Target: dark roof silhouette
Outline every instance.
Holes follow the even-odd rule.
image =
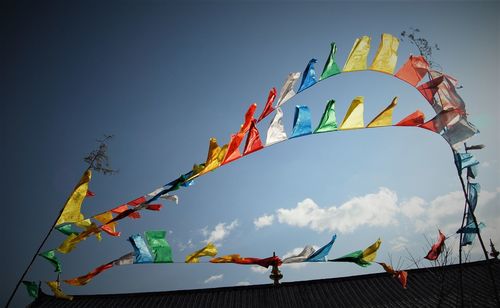
[[[283,283],[274,287],[271,282],[265,285],[242,286],[204,289],[143,293],[95,295],[75,295],[73,301],[61,300],[43,293],[28,307],[197,307],[253,307],[257,308],[268,307],[421,307],[460,307],[460,286],[459,282],[460,268],[458,264],[443,267],[425,268],[408,270],[408,289],[403,289],[397,280],[386,273],[380,273],[338,278]],[[488,264],[485,260],[463,264],[463,298],[465,307],[497,307],[491,279],[488,270]],[[496,293],[500,295],[500,262],[494,259],[491,266],[497,287]]]

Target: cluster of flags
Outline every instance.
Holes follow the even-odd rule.
[[[56,229],[67,236],[58,248],[44,252],[39,255],[54,264],[56,272],[61,272],[61,265],[56,256],[56,252],[64,254],[71,252],[78,243],[93,235],[100,241],[102,232],[114,237],[120,236],[116,223],[123,218],[139,219],[143,210],[159,211],[163,206],[157,201],[164,199],[178,203],[178,197],[168,193],[192,185],[194,179],[242,157],[282,141],[307,135],[344,130],[390,126],[412,126],[419,127],[438,133],[455,149],[479,131],[468,121],[464,102],[457,92],[458,81],[449,75],[433,70],[423,56],[411,56],[395,74],[397,64],[399,40],[392,35],[384,33],[372,62],[368,67],[371,38],[366,35],[356,39],[342,70],[336,62],[337,45],[332,42],[329,56],[318,79],[315,68],[317,60],[311,58],[304,71],[299,85],[295,91],[295,85],[301,76],[300,72],[289,73],[278,95],[276,87],[270,90],[265,106],[259,116],[255,116],[257,104],[250,105],[244,117],[244,122],[227,144],[220,146],[215,138],[210,139],[207,157],[204,163],[194,165],[192,169],[170,182],[147,194],[86,219],[80,210],[84,199],[95,195],[89,189],[91,170],[86,170],[68,199],[55,226]],[[424,113],[418,110],[393,125],[392,113],[398,102],[397,97],[383,110],[365,126],[364,117],[364,98],[360,96],[354,98],[342,122],[338,125],[334,100],[329,100],[319,123],[313,131],[309,106],[296,105],[292,131],[289,138],[284,128],[282,105],[299,93],[330,77],[343,73],[365,70],[372,70],[395,76],[416,88],[431,105],[437,115],[425,123]],[[164,233],[145,233],[146,240],[140,235],[129,237],[135,251],[98,268],[84,276],[65,281],[73,285],[84,285],[94,276],[114,266],[133,263],[172,262],[171,249],[164,238]],[[265,259],[243,258],[238,255],[232,255],[211,259],[212,263],[267,264],[325,261],[332,244],[335,240],[335,235],[331,242],[316,252],[311,246],[306,246],[299,255],[281,260],[275,257]],[[343,257],[326,261],[353,262],[361,266],[369,265],[374,260],[380,240],[366,249],[354,252]],[[476,178],[478,162],[468,153],[456,152],[455,161],[459,170],[467,169],[469,178]],[[458,231],[464,233],[462,245],[470,244],[478,230],[485,224],[475,225],[469,212],[466,226]],[[199,262],[199,257],[216,255],[217,248],[210,244],[186,258],[187,263]],[[469,211],[474,211],[480,187],[478,183],[469,183],[468,190],[470,204]],[[270,122],[264,142],[256,125],[274,112],[274,116]],[[381,263],[385,270],[397,278],[406,286],[406,274]],[[61,292],[58,282],[50,282],[49,285],[56,295]],[[79,227],[82,231],[75,231],[72,226]],[[428,75],[429,81],[420,83]]]

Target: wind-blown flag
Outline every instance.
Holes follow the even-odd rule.
[[[463,153],[455,152],[454,155],[454,161],[457,168],[460,172],[464,169],[468,167],[474,166],[479,164],[479,161],[475,158],[473,154],[469,153]]]
[[[359,250],[351,253],[342,257],[327,261],[334,262],[351,262],[355,263],[360,266],[365,267],[370,265],[375,260],[377,252],[381,244],[381,240],[379,238],[376,242],[364,250],[363,251]]]
[[[107,211],[107,212],[94,216],[93,218],[97,220],[103,224],[103,226],[101,226],[101,229],[110,235],[115,237],[120,236],[121,233],[116,231],[116,227],[117,223],[115,222],[107,224],[105,223],[107,223],[113,219],[113,216],[111,211]]]
[[[306,245],[302,251],[299,254],[288,257],[282,260],[283,264],[294,263],[298,263],[306,261],[315,251],[315,249],[310,245]]]
[[[58,298],[68,300],[73,300],[73,296],[69,295],[67,295],[60,289],[60,285],[59,281],[48,281],[47,284],[50,288],[54,294],[55,297]]]
[[[231,254],[233,255],[228,255],[216,258],[210,260],[211,263],[227,263],[246,264],[250,265],[251,264],[259,265],[267,268],[274,265],[279,266],[283,263],[280,258],[276,256],[271,257],[262,259],[258,258],[248,257],[243,258],[238,254]]]
[[[296,72],[294,73],[290,73],[280,91],[280,93],[276,107],[279,107],[294,96],[296,95],[296,94],[293,88],[300,76],[300,72]]]
[[[154,258],[154,263],[173,263],[172,254],[172,250],[165,238],[166,232],[162,230],[160,231],[146,231],[145,234],[148,245],[151,252]]]
[[[331,42],[331,50],[328,58],[323,69],[323,71],[320,77],[320,80],[323,80],[327,78],[341,73],[341,71],[337,64],[335,60],[335,56],[337,49],[335,42]]]
[[[355,97],[350,106],[338,130],[344,130],[360,128],[364,128],[364,122],[363,118],[364,108],[364,97],[360,96]]]
[[[441,252],[445,243],[445,239],[446,239],[445,235],[439,230],[438,229],[439,234],[438,239],[432,246],[430,250],[426,256],[425,257],[426,259],[431,260],[436,260]]]
[[[153,257],[150,252],[144,240],[140,234],[136,234],[129,237],[129,241],[130,241],[134,249],[135,254],[135,258],[134,263],[139,263],[137,264],[146,263],[152,263],[153,261]]]
[[[58,225],[65,223],[82,221],[84,217],[81,213],[81,206],[87,194],[88,189],[88,185],[91,179],[91,170],[89,169],[85,171],[80,180],[69,197],[63,209],[63,210],[56,223]]]
[[[338,129],[335,110],[335,102],[333,99],[328,101],[320,122],[318,126],[314,131],[314,133],[318,133],[334,131]]]
[[[39,289],[38,285],[36,282],[32,281],[22,281],[23,285],[24,284],[29,295],[30,296],[36,299],[38,297]]]
[[[226,154],[221,164],[222,165],[226,164],[239,158],[242,156],[239,150],[239,147],[246,133],[250,130],[251,126],[257,106],[255,103],[250,106],[245,114],[244,122],[241,126],[239,132],[231,136],[231,140],[230,140]]]
[[[207,155],[207,160],[206,158],[205,166],[196,176],[200,176],[207,173],[212,171],[219,167],[227,152],[228,145],[221,146],[223,147],[218,146],[216,138],[211,138],[209,144],[209,149]],[[195,176],[194,174],[190,179],[193,179]]]
[[[282,120],[283,116],[283,112],[282,112],[281,108],[277,107],[275,116],[271,122],[267,132],[266,142],[266,146],[268,146],[287,139],[287,137]]]
[[[397,61],[398,56],[397,52],[399,45],[399,40],[395,37],[390,34],[384,33],[381,36],[381,41],[375,56],[369,70],[373,70],[390,74],[393,74]]]
[[[206,246],[195,252],[186,256],[185,261],[185,263],[199,263],[199,259],[200,257],[209,256],[214,257],[218,252],[216,246],[212,243],[208,243]]]
[[[258,129],[257,129],[255,120],[253,120],[251,124],[250,128],[245,145],[243,153],[243,155],[247,155],[259,150],[263,148],[263,146]]]
[[[438,113],[435,117],[421,125],[419,127],[429,130],[436,133],[440,133],[444,128],[457,122],[460,118],[460,110],[445,110]]]
[[[407,279],[408,275],[406,271],[397,271],[392,268],[393,267],[382,262],[376,262],[383,267],[386,272],[392,275],[392,277],[393,277],[399,280],[403,288],[406,289],[407,287]]]
[[[397,104],[398,99],[396,96],[392,101],[388,107],[387,107],[370,122],[367,126],[368,127],[376,127],[391,126],[392,124],[392,117],[393,111],[395,107]]]
[[[472,245],[473,242],[477,233],[479,233],[486,225],[482,222],[481,222],[476,226],[473,220],[472,222],[467,225],[463,228],[457,230],[457,233],[464,233],[462,239],[461,246]]]
[[[472,123],[468,122],[465,117],[461,116],[458,122],[448,126],[446,131],[443,132],[442,136],[453,148],[457,148],[469,139],[479,132],[479,131]]]
[[[133,264],[135,260],[135,253],[133,252],[131,252],[127,254],[113,261],[112,261],[114,266],[129,265]]]
[[[357,38],[350,52],[346,62],[343,69],[343,72],[357,71],[362,70],[367,70],[367,58],[370,48],[370,44],[371,38],[367,36],[360,37],[362,38]]]
[[[462,111],[462,113],[465,113],[465,104],[462,98],[458,94],[454,85],[454,81],[450,79],[447,75],[441,75],[421,85],[417,88],[426,99],[430,103],[434,110],[438,113],[444,110],[448,110],[457,109]],[[438,101],[435,96],[437,92],[438,96]]]
[[[66,224],[64,225],[63,225],[55,227],[55,229],[64,234],[69,236],[70,235],[76,235],[79,233],[77,232],[72,230],[72,225],[70,224]]]
[[[96,268],[87,274],[82,276],[71,279],[64,280],[64,282],[70,285],[75,286],[81,286],[85,285],[91,281],[95,276],[103,272],[104,271],[109,269],[113,267],[113,261],[108,263],[100,266]]]
[[[72,251],[80,241],[84,240],[86,238],[84,238],[77,240],[77,237],[79,237],[75,234],[70,234],[57,249],[60,253],[66,254]]]
[[[54,265],[55,269],[55,272],[57,272],[61,273],[62,269],[61,264],[55,254],[55,249],[47,251],[39,254],[39,256],[40,256],[47,260]]]
[[[302,80],[298,90],[297,93],[299,93],[308,88],[314,85],[317,81],[314,65],[318,61],[315,59],[311,59],[308,64],[302,76]]]
[[[273,87],[270,92],[267,99],[265,106],[262,112],[257,121],[258,122],[259,122],[269,115],[272,111],[274,111],[273,103],[276,97],[277,93],[277,92],[276,88]]]
[[[424,114],[419,110],[416,110],[415,112],[409,115],[394,125],[397,126],[419,126],[423,124],[424,124],[425,118]]]
[[[295,111],[292,134],[290,138],[293,138],[302,136],[307,135],[312,133],[311,122],[311,115],[310,111],[308,107],[304,105],[297,105]]]
[[[325,245],[317,250],[306,259],[305,262],[323,262],[327,261],[327,257],[336,239],[336,234],[334,234],[330,242]]]
[[[410,55],[408,60],[398,71],[394,76],[410,84],[415,87],[416,87],[418,83],[422,80],[429,71],[429,65],[424,56],[416,56]]]

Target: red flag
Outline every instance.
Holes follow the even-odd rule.
[[[160,204],[150,204],[146,206],[146,209],[154,211],[159,211],[162,207],[164,205]]]
[[[433,244],[430,250],[426,256],[425,257],[426,259],[431,260],[436,260],[441,252],[445,242],[446,237],[445,236],[439,229],[439,236],[437,242]]]
[[[255,103],[251,105],[250,106],[245,115],[245,120],[244,124],[241,127],[239,132],[244,133],[246,133],[250,128],[252,121],[254,118],[254,114],[256,110],[257,106]]]
[[[398,78],[416,87],[416,86],[425,76],[429,71],[429,64],[423,56],[411,56],[408,60],[399,70],[394,76]]]
[[[267,268],[270,266],[274,266],[274,265],[278,266],[282,265],[282,261],[279,257],[275,256],[272,257],[264,258],[264,259],[248,257],[244,258],[237,259],[236,258],[235,263],[240,264],[256,264],[264,267]]]
[[[143,197],[140,197],[129,202],[126,204],[133,206],[137,206],[147,201],[145,197],[146,196],[141,196]]]
[[[228,147],[228,151],[227,149],[226,155],[221,165],[223,165],[235,160],[241,157],[241,154],[239,150],[239,147],[245,135],[245,133],[240,133],[241,132],[232,135]]]
[[[91,197],[95,196],[95,193],[89,190],[87,190],[86,197]]]
[[[75,286],[82,286],[87,284],[94,277],[104,271],[112,267],[113,267],[113,262],[112,262],[105,264],[98,267],[93,270],[87,274],[82,276],[71,279],[65,280],[64,281],[68,284]]]
[[[108,225],[104,225],[99,228],[108,234],[112,236],[117,237],[121,235],[121,232],[115,231],[113,231],[111,227]]]
[[[440,77],[435,78],[423,84],[416,88],[419,90],[419,91],[426,99],[431,105],[435,105],[433,99],[439,88],[438,87],[443,81],[444,77],[440,75]]]
[[[256,126],[256,122],[254,119],[251,124],[249,133],[248,134],[245,146],[243,153],[243,155],[247,155],[251,153],[259,150],[263,148],[263,145],[261,141],[259,132]]]
[[[116,214],[120,214],[128,210],[128,206],[125,204],[120,206],[119,206],[111,210],[112,212]],[[135,212],[129,212],[129,214],[128,216],[133,219],[137,219],[141,218],[141,216],[139,212],[133,211]]]
[[[444,127],[452,124],[458,121],[459,119],[458,117],[462,114],[461,110],[456,109],[454,110],[446,110],[439,112],[434,118],[423,124],[418,127],[420,127],[438,133],[442,131]]]
[[[424,122],[425,117],[423,113],[419,110],[418,110],[413,113],[409,115],[396,124],[394,125],[397,126],[418,126],[423,124]]]
[[[257,121],[258,122],[259,122],[265,118],[267,116],[273,111],[274,111],[274,107],[272,105],[276,97],[277,93],[277,92],[276,88],[273,87],[270,92],[265,106],[262,113],[259,117]]]
[[[396,277],[400,282],[403,288],[406,289],[407,289],[407,281],[408,273],[405,271],[397,271],[396,273]]]

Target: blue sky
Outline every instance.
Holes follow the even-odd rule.
[[[499,188],[499,115],[499,4],[495,2],[342,2],[208,3],[170,4],[159,1],[146,3],[109,1],[72,4],[57,2],[46,4],[19,3],[8,17],[5,71],[2,99],[2,141],[4,221],[2,225],[5,287],[0,298],[6,298],[86,166],[81,158],[95,146],[94,140],[104,134],[116,135],[110,146],[111,164],[121,172],[113,176],[94,175],[90,186],[97,196],[84,202],[83,211],[87,216],[99,213],[154,190],[205,159],[209,138],[214,137],[223,145],[239,127],[248,106],[255,101],[261,111],[271,87],[279,89],[289,72],[303,71],[310,58],[318,58],[317,70],[321,70],[333,40],[338,46],[337,61],[342,67],[356,37],[366,35],[372,36],[372,58],[382,32],[397,34],[409,27],[419,27],[425,37],[441,46],[433,59],[464,86],[459,92],[465,101],[470,119],[482,132],[470,142],[488,146],[476,155],[481,162],[479,181],[483,189],[476,215],[486,223],[485,240],[500,233]],[[439,226],[450,236],[459,226],[463,201],[449,145],[441,137],[423,129],[390,127],[315,135],[290,140],[255,153],[199,178],[194,186],[179,191],[180,205],[166,203],[161,212],[146,212],[139,221],[123,220],[118,224],[121,238],[87,239],[70,254],[59,256],[63,264],[62,278],[76,277],[132,250],[126,239],[131,234],[158,229],[170,230],[167,238],[178,262],[209,239],[215,239],[221,255],[233,253],[255,257],[282,256],[307,244],[322,246],[337,232],[338,238],[329,256],[333,258],[366,247],[380,237],[383,243],[376,260],[397,262],[401,257],[403,268],[410,267],[404,247],[421,258],[429,247],[424,236],[434,241]],[[269,283],[268,274],[249,266],[202,264],[116,266],[81,288],[62,285],[68,294],[116,293],[184,289]],[[339,122],[355,96],[364,96],[366,124],[396,96],[400,99],[394,113],[395,122],[419,108],[430,118],[435,113],[414,88],[390,76],[373,72],[356,72],[332,77],[288,101],[283,108],[285,129],[290,136],[295,105],[304,104],[311,108],[313,125],[317,125],[327,101],[335,98]],[[326,263],[282,268],[285,282],[380,272],[381,268],[375,265],[364,269],[351,264]],[[43,281],[56,279],[50,264],[38,259],[26,279]],[[400,43],[398,68],[415,49],[406,42]],[[54,233],[44,248],[56,248],[64,236]],[[21,289],[14,303],[25,304],[30,300]],[[271,117],[258,126],[263,139]],[[475,245],[473,258],[480,258]],[[448,242],[457,246],[456,238]]]

